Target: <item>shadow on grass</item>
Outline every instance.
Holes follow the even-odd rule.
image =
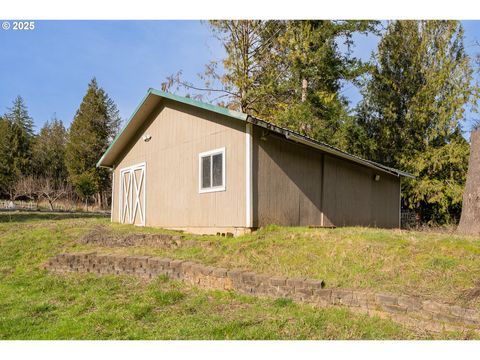
[[[59,212],[21,211],[0,211],[0,223],[17,222],[42,221],[40,220],[62,220],[67,219],[90,218],[103,218],[111,216],[109,213],[101,213],[67,212]]]

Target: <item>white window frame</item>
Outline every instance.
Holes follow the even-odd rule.
[[[226,189],[226,147],[216,149],[200,153],[198,159],[198,185],[199,193],[207,193],[225,191]],[[213,158],[213,155],[217,155],[222,153],[222,186],[211,187],[207,188],[202,188],[202,158],[209,156]],[[213,182],[213,162],[211,159],[210,176],[211,182]]]

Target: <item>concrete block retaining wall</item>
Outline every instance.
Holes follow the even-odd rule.
[[[263,275],[239,269],[230,270],[203,265],[195,262],[144,256],[98,255],[94,253],[78,253],[76,254],[61,254],[49,260],[45,268],[57,273],[79,272],[84,273],[133,275],[149,279],[162,275],[165,275],[172,279],[177,279],[202,288],[226,290],[233,290],[239,293],[262,297],[281,298],[288,298],[322,307],[331,306],[344,306],[356,311],[388,317],[403,323],[433,330],[467,328],[480,329],[480,314],[475,310],[409,296],[376,293],[360,290],[336,289],[325,289],[323,280]]]

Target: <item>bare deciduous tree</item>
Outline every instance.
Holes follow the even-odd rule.
[[[31,176],[21,176],[13,185],[11,188],[11,200],[15,200],[19,198],[26,198],[32,200],[36,200],[36,188],[35,179]]]
[[[54,206],[55,202],[64,197],[72,190],[70,186],[65,182],[57,184],[51,179],[47,177],[36,179],[35,184],[36,182],[36,192],[38,196],[45,199],[49,204],[50,210],[54,211]]]
[[[268,27],[269,21],[253,20],[213,20],[209,23],[216,38],[221,41],[224,46],[227,56],[222,62],[212,61],[206,65],[204,73],[198,75],[205,85],[198,86],[181,79],[182,70],[168,77],[162,85],[162,90],[167,91],[174,89],[178,91],[180,88],[203,92],[193,97],[205,101],[204,95],[209,98],[209,102],[217,103],[232,109],[246,112],[257,113],[257,105],[264,100],[265,94],[259,90],[260,78],[265,75],[265,66],[268,47],[279,31],[274,28],[271,34]],[[219,71],[222,64],[226,72]]]
[[[11,199],[14,200],[21,198],[32,200],[37,202],[37,208],[38,206],[38,202],[42,199],[46,200],[49,204],[50,210],[54,211],[54,204],[60,199],[65,198],[73,192],[71,185],[65,181],[59,183],[50,177],[44,177],[22,176],[15,183],[12,189]]]

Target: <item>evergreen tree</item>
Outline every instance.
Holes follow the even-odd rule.
[[[349,49],[353,46],[352,35],[358,32],[367,34],[376,31],[377,21],[271,21],[244,20],[223,20],[210,22],[211,29],[224,46],[227,55],[222,63],[224,72],[219,74],[218,63],[211,61],[202,77],[205,82],[205,87],[198,87],[180,80],[180,73],[169,78],[161,87],[166,91],[175,83],[194,91],[214,96],[213,101],[226,106],[299,131],[311,137],[341,146],[345,145],[344,137],[346,124],[348,120],[348,103],[345,97],[341,95],[342,81],[353,81],[368,68],[363,63],[351,56],[350,52],[345,53],[341,51],[338,44],[343,41]]]
[[[446,222],[459,216],[468,157],[468,144],[462,135],[461,123],[465,116],[465,107],[473,103],[476,96],[472,80],[472,69],[463,45],[463,29],[458,21],[395,21],[390,23],[379,44],[374,68],[363,92],[364,98],[357,110],[357,120],[359,127],[352,129],[351,135],[356,152],[373,160],[409,171],[417,176],[416,180],[406,180],[403,186],[404,202],[407,206],[420,210],[424,219],[430,222]]]
[[[52,179],[55,184],[59,185],[63,183],[67,180],[68,174],[65,163],[65,154],[67,138],[67,132],[62,121],[54,118],[49,122],[47,121],[40,131],[34,143],[32,151],[33,153],[33,165],[34,175],[37,177],[48,178]]]
[[[34,139],[33,124],[33,119],[29,116],[27,107],[22,97],[18,95],[13,102],[12,106],[4,116],[9,122],[11,127],[10,138],[10,143],[13,153],[13,165],[16,176],[27,175],[31,174],[31,147]]]
[[[13,153],[10,141],[12,137],[12,129],[11,125],[7,119],[0,117],[0,185],[0,197],[6,196],[10,194],[10,190],[12,185],[15,180],[15,172],[13,164]]]
[[[94,77],[90,82],[86,93],[70,127],[66,151],[66,163],[70,180],[80,196],[85,197],[93,191],[96,195],[96,201],[101,207],[106,205],[106,200],[110,187],[110,177],[108,169],[96,168],[96,164],[100,156],[106,149],[118,131],[120,119],[116,106],[103,89],[99,87]]]
[[[30,140],[34,137],[33,123],[33,119],[29,116],[28,109],[22,97],[19,94],[14,100],[11,108],[8,108],[8,113],[4,116],[12,123],[19,126],[25,133],[26,137]]]
[[[263,104],[262,112],[267,119],[298,131],[318,140],[344,147],[344,131],[348,118],[348,101],[341,93],[343,81],[354,81],[368,68],[361,61],[351,56],[350,50],[353,45],[352,37],[354,33],[376,33],[377,21],[339,21],[318,20],[314,21],[288,21],[281,23],[273,22],[273,27],[282,29],[271,43],[269,53],[275,54],[274,59],[267,64],[274,68],[264,73],[272,75],[269,79],[263,79],[271,96],[271,101]],[[343,40],[349,50],[345,53],[339,50],[339,43]]]

